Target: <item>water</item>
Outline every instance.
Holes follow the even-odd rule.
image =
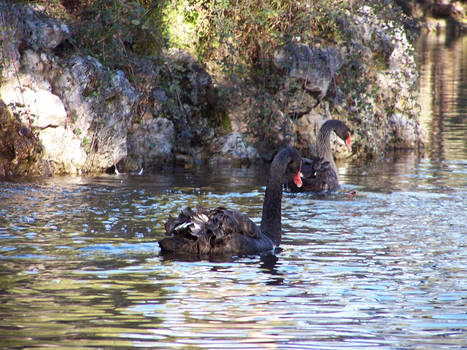
[[[223,349],[466,349],[467,339],[467,121],[467,40],[463,38],[445,43],[433,37],[421,43],[423,118],[433,142],[425,156],[407,152],[391,155],[388,160],[366,164],[340,164],[342,191],[327,198],[308,194],[285,194],[283,201],[283,240],[280,251],[274,256],[240,258],[229,261],[174,261],[161,258],[156,240],[163,237],[163,222],[185,205],[224,206],[242,211],[259,223],[267,169],[218,167],[214,169],[182,170],[165,170],[154,176],[103,176],[91,178],[70,177],[0,183],[0,348],[19,348],[71,347],[80,348]],[[356,197],[346,194],[356,190]]]

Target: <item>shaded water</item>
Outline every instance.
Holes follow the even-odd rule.
[[[423,117],[434,143],[425,157],[407,153],[394,155],[389,161],[363,165],[344,164],[340,169],[343,191],[326,198],[308,194],[285,194],[283,201],[283,248],[274,256],[240,258],[232,261],[206,261],[190,262],[163,260],[155,241],[163,236],[163,222],[185,205],[225,206],[242,211],[260,222],[266,169],[221,168],[190,171],[180,169],[151,176],[105,176],[93,178],[64,178],[0,183],[0,346],[7,348],[48,347],[108,348],[201,349],[306,349],[375,348],[398,349],[448,349],[465,348],[467,341],[467,146],[467,58],[465,37],[445,44],[432,37],[424,42],[420,60],[422,71]],[[357,197],[347,197],[347,190],[357,190]]]

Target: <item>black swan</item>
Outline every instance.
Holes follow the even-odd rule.
[[[318,133],[317,140],[317,157],[311,159],[303,158],[302,163],[303,184],[300,188],[290,181],[287,184],[287,189],[291,192],[313,192],[334,191],[339,189],[339,183],[337,170],[331,150],[330,136],[333,130],[344,142],[349,152],[351,152],[351,130],[343,121],[331,119],[325,122],[321,127]]]
[[[213,209],[207,209],[198,207],[195,211],[188,207],[182,210],[177,218],[170,217],[165,224],[166,235],[170,236],[163,239],[159,242],[162,254],[170,254],[188,257],[196,256],[201,257],[245,255],[253,254],[272,250],[281,243],[281,204],[283,184],[291,179],[298,188],[302,185],[301,174],[301,157],[296,149],[289,147],[278,152],[272,162],[264,199],[261,226],[259,227],[245,215],[236,211],[220,207]]]

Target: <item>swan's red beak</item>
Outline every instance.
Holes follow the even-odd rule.
[[[345,141],[346,146],[349,152],[351,152],[351,136],[349,132],[348,138]]]
[[[301,187],[303,183],[302,182],[302,176],[301,171],[297,171],[299,172],[293,177],[293,180],[296,186],[299,188]]]

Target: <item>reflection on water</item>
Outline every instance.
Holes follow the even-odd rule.
[[[285,194],[283,202],[283,243],[276,255],[247,257],[230,261],[176,261],[163,259],[155,242],[163,236],[163,222],[185,205],[225,206],[242,211],[259,223],[267,169],[253,168],[177,169],[150,176],[105,176],[93,178],[71,177],[0,183],[0,337],[4,348],[50,347],[110,348],[203,349],[299,349],[374,348],[399,349],[447,349],[464,347],[467,334],[467,232],[465,216],[467,205],[467,163],[464,95],[459,96],[467,84],[465,64],[460,53],[466,44],[464,38],[447,45],[426,38],[421,56],[425,99],[431,106],[424,118],[436,141],[425,157],[411,153],[394,154],[391,160],[373,164],[349,164],[341,170],[342,192],[326,197],[307,194]],[[358,192],[353,198],[345,195],[350,189]],[[457,54],[460,61],[450,61]]]
[[[447,37],[432,33],[421,38],[419,42],[419,53],[418,64],[421,70],[421,94],[422,120],[430,131],[430,156],[432,160],[459,159],[465,159],[467,154],[467,36],[459,37]]]

